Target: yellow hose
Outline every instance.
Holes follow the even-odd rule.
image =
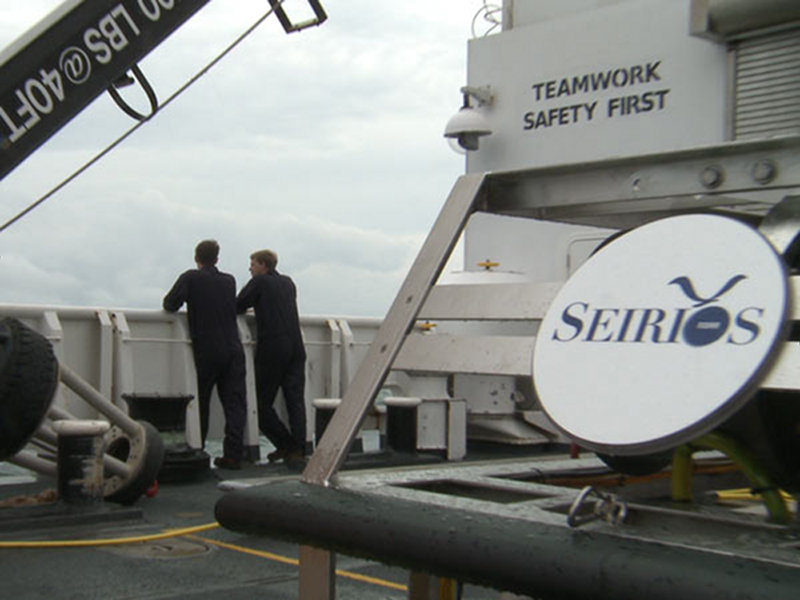
[[[53,548],[76,547],[93,547],[148,542],[202,532],[219,527],[217,522],[179,529],[165,531],[164,533],[119,538],[76,540],[55,540],[33,541],[0,541],[0,548]]]
[[[752,500],[757,501],[761,500],[761,494],[754,492],[749,488],[737,488],[739,489],[721,490],[715,491],[714,494],[718,500]],[[779,494],[784,501],[790,502],[795,500],[792,495],[782,490],[778,490]]]
[[[196,537],[194,534],[213,529],[221,526],[216,522],[179,529],[171,530],[158,534],[109,539],[89,540],[16,541],[0,541],[0,548],[41,548],[90,547],[116,545],[147,542],[176,537],[185,536],[225,548],[256,555],[273,560],[296,565],[300,562],[296,559],[290,559],[273,554],[237,546],[216,540]],[[407,592],[407,586],[400,584],[342,570],[336,570],[337,575],[359,581]]]

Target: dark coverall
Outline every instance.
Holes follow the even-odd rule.
[[[304,400],[306,354],[302,338],[296,301],[296,288],[291,278],[274,271],[254,276],[237,296],[237,311],[241,313],[252,306],[255,310],[257,330],[257,344],[255,356],[255,374],[260,430],[278,450],[303,452],[305,448],[306,426],[305,399]],[[273,407],[278,388],[283,390],[291,432],[283,424]]]
[[[163,309],[175,313],[186,301],[188,308],[188,321],[197,375],[202,442],[204,446],[208,430],[211,391],[216,384],[225,417],[225,432],[223,444],[224,456],[239,461],[243,454],[243,438],[246,419],[246,371],[244,354],[239,335],[236,318],[236,285],[233,275],[220,272],[215,266],[205,266],[200,269],[192,269],[181,274],[163,301]]]

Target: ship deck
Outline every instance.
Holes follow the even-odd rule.
[[[579,576],[580,569],[602,570],[628,552],[627,569],[641,561],[642,586],[658,597],[653,581],[671,580],[677,586],[694,569],[698,585],[706,585],[706,567],[725,570],[735,566],[742,582],[760,588],[771,598],[794,597],[800,564],[796,513],[788,526],[770,525],[763,503],[742,501],[718,504],[710,491],[747,485],[741,474],[719,455],[699,456],[692,482],[697,502],[680,506],[670,500],[670,469],[639,478],[613,472],[590,452],[571,459],[564,446],[547,449],[470,443],[465,461],[448,462],[436,454],[411,455],[382,451],[349,455],[335,485],[327,488],[302,483],[301,474],[281,464],[246,463],[240,471],[209,469],[189,481],[161,483],[153,497],[143,496],[130,507],[109,503],[80,508],[57,502],[5,507],[11,499],[30,498],[53,491],[57,482],[0,462],[0,573],[4,598],[202,599],[224,595],[229,599],[264,597],[277,600],[298,598],[299,579],[298,559],[300,542],[336,551],[336,598],[360,600],[409,598],[410,573],[429,570],[462,581],[460,600],[495,600],[519,597],[501,590],[510,577],[527,577],[541,566],[564,562],[555,572],[549,566],[536,581],[554,575],[554,586],[591,578]],[[571,528],[566,521],[571,502],[589,485],[602,494],[614,494],[627,505],[628,521],[618,526],[580,512]],[[679,578],[667,577],[668,566],[681,556],[688,557]],[[592,596],[598,598],[643,597],[639,593]],[[531,585],[527,579],[505,589],[520,590]],[[563,580],[561,567],[576,574]],[[766,568],[780,571],[770,580]],[[462,568],[482,556],[473,569]],[[652,563],[661,552],[665,561]]]
[[[238,471],[211,469],[191,481],[160,484],[154,497],[142,497],[130,507],[104,502],[100,506],[76,507],[54,502],[0,508],[0,578],[4,598],[200,599],[224,596],[229,600],[263,597],[275,600],[298,598],[298,544],[269,537],[237,533],[216,525],[214,513],[216,502],[231,490],[266,483],[299,483],[300,474],[280,464],[247,463]],[[409,573],[405,569],[338,554],[336,583],[337,597],[358,600],[406,598]],[[55,492],[56,482],[51,478],[20,473],[16,467],[0,463],[0,504]],[[498,599],[499,591],[468,585],[463,588],[462,599]],[[347,468],[356,473],[368,463],[350,461]],[[417,457],[414,462],[424,464],[440,462],[436,457]],[[177,529],[181,535],[165,538],[157,536]],[[383,456],[382,466],[392,466]],[[84,546],[58,545],[62,542]],[[93,540],[108,545],[92,545]]]

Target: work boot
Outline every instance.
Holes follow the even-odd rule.
[[[216,457],[213,462],[214,466],[218,468],[234,470],[241,470],[241,465],[240,461],[234,459],[229,457],[221,456],[223,457]]]
[[[285,448],[279,448],[274,451],[268,454],[267,458],[270,463],[273,463],[285,459],[289,453],[289,450]]]
[[[284,463],[292,470],[302,470],[305,468],[306,462],[304,454],[302,450],[298,449],[293,449],[295,450],[288,451],[284,459]]]

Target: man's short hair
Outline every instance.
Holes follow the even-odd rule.
[[[274,251],[266,249],[254,252],[250,255],[250,259],[265,265],[269,271],[273,271],[277,267],[278,261],[278,256]]]
[[[218,259],[219,249],[219,245],[216,240],[203,240],[197,244],[195,251],[195,261],[204,266],[211,266],[215,265]]]

